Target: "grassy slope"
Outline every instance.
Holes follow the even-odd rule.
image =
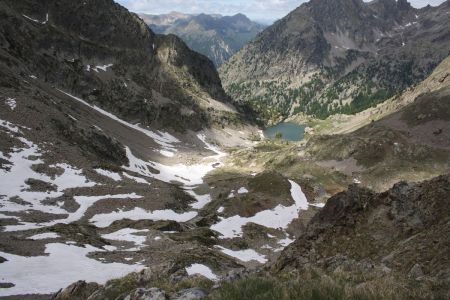
[[[401,94],[393,97],[385,102],[354,115],[335,115],[323,120],[315,119],[303,114],[299,114],[290,118],[290,120],[302,123],[307,123],[313,130],[315,134],[340,134],[349,133],[354,131],[369,124],[373,121],[377,121],[398,111],[413,102],[421,94],[435,91],[444,87],[450,85],[450,56],[441,63],[427,79],[413,87],[408,89]]]

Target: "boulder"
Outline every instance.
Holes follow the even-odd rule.
[[[89,298],[94,292],[101,287],[96,283],[88,283],[84,281],[79,281],[72,284],[64,289],[62,289],[53,296],[51,300],[84,300]]]
[[[409,277],[413,279],[417,279],[420,278],[424,276],[424,274],[420,265],[419,264],[415,264],[411,269],[408,274],[408,278]]]
[[[158,288],[140,288],[133,290],[131,293],[124,297],[124,300],[167,300],[168,298],[166,292]]]
[[[172,297],[172,299],[177,300],[193,300],[202,299],[206,297],[207,295],[207,293],[203,290],[199,288],[191,288],[189,289],[181,290]]]

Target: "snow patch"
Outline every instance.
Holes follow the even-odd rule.
[[[137,246],[144,246],[144,242],[146,241],[146,236],[140,235],[134,235],[137,233],[141,233],[148,232],[147,228],[143,230],[138,230],[129,228],[125,228],[115,232],[107,234],[102,235],[102,238],[110,240],[121,241],[125,241],[134,243]]]
[[[163,132],[159,131],[155,133],[155,132],[145,129],[139,126],[139,124],[133,124],[129,123],[106,111],[94,105],[92,105],[81,99],[65,92],[61,90],[57,90],[62,93],[94,109],[98,112],[126,126],[142,133],[153,139],[156,143],[160,145],[165,151],[170,152],[177,152],[173,144],[175,143],[179,143],[180,141],[168,133]]]
[[[187,267],[186,268],[186,272],[187,272],[189,276],[197,274],[199,274],[211,280],[216,281],[219,279],[217,275],[214,274],[210,268],[204,265],[200,264],[193,264]]]
[[[245,194],[249,192],[245,187],[241,187],[238,191],[238,194]]]
[[[96,252],[103,251],[88,245],[83,248],[70,245],[54,243],[46,245],[46,256],[26,257],[0,252],[0,255],[8,260],[1,264],[0,273],[1,282],[11,282],[16,286],[6,289],[0,289],[0,296],[4,296],[30,294],[47,294],[54,293],[63,288],[79,280],[84,280],[88,282],[95,282],[102,284],[111,279],[121,277],[132,272],[136,272],[141,270],[145,267],[138,265],[129,265],[117,263],[102,263],[96,260],[91,259],[85,256],[91,252]]]
[[[33,22],[44,25],[47,24],[47,23],[49,19],[49,15],[47,12],[45,21],[40,21],[30,17],[24,14],[22,16],[27,19]]]
[[[181,222],[186,222],[192,219],[197,216],[197,212],[188,212],[179,214],[172,210],[163,210],[147,211],[141,208],[135,206],[134,210],[126,211],[121,210],[110,213],[102,214],[98,214],[91,218],[90,222],[94,223],[97,227],[104,228],[110,226],[114,221],[126,219],[135,220],[133,221],[142,220],[154,220],[152,221],[167,220]]]
[[[112,64],[106,64],[108,65],[96,66],[92,69],[99,74],[99,70],[104,71],[102,72],[106,72],[108,68],[112,67],[114,65]]]
[[[122,180],[122,176],[121,178],[120,174],[107,170],[101,169],[95,169],[95,171],[99,174],[103,176],[108,177],[115,181],[119,181]]]
[[[185,192],[193,197],[197,200],[197,202],[190,205],[193,209],[198,209],[198,210],[203,208],[209,203],[212,201],[211,197],[209,194],[203,195],[198,195],[192,190],[186,190],[185,188]]]
[[[312,204],[308,204],[311,206],[321,208],[325,207],[325,203],[316,203]]]
[[[37,234],[30,237],[27,239],[36,240],[51,239],[55,239],[60,237],[57,233],[51,232],[47,232],[45,233]]]
[[[159,150],[159,153],[162,155],[170,158],[175,156],[175,154],[173,152],[165,150]]]
[[[291,180],[289,180],[289,181],[291,185],[291,190],[290,188],[291,195],[293,199],[298,207],[303,210],[307,210],[308,208],[308,201],[300,186],[295,182]]]
[[[359,179],[355,178],[353,180],[354,185],[355,184],[361,184],[362,183]]]
[[[66,164],[60,164],[49,166],[52,168],[61,168],[64,170],[63,174],[59,175],[54,179],[46,175],[35,172],[32,167],[44,162],[39,158],[41,155],[39,147],[31,142],[22,137],[17,138],[24,143],[28,148],[20,149],[15,149],[9,156],[8,161],[12,162],[9,170],[0,170],[0,176],[3,180],[0,180],[0,211],[14,212],[28,210],[32,209],[48,213],[63,214],[68,213],[59,207],[46,205],[42,204],[41,201],[50,198],[56,198],[62,196],[64,190],[77,187],[91,187],[97,184],[89,181],[81,174],[81,170],[76,169]],[[33,179],[42,181],[57,187],[56,191],[43,192],[33,191],[27,191],[28,186],[25,182],[29,179]],[[13,197],[18,197],[30,204],[24,205],[8,201]]]
[[[77,121],[78,121],[76,118],[69,114],[68,113],[68,117],[71,119],[76,122]]]
[[[260,254],[254,250],[252,249],[240,250],[236,251],[225,248],[221,246],[217,246],[220,250],[220,251],[229,256],[236,258],[241,261],[245,262],[256,261],[260,263],[265,263],[268,261],[264,255]]]
[[[14,124],[4,120],[0,119],[0,127],[2,127],[10,131],[15,133],[19,133],[20,131],[19,127],[15,125]]]
[[[206,164],[196,164],[192,165],[178,164],[170,166],[155,162],[146,162],[134,156],[130,149],[126,146],[126,152],[129,162],[129,166],[123,167],[127,170],[168,183],[173,182],[180,182],[186,185],[191,186],[198,185],[203,183],[203,178],[206,174],[215,169],[215,165],[217,162]],[[151,172],[152,168],[160,172],[158,173]]]
[[[283,248],[288,246],[294,242],[294,240],[287,237],[287,238],[280,240],[278,242],[279,245],[283,246]]]
[[[8,98],[5,100],[5,104],[9,106],[12,111],[14,111],[17,105],[16,100],[13,98]]]
[[[133,180],[138,183],[150,185],[151,184],[144,179],[139,177],[137,177],[133,176],[128,174],[129,173],[123,172],[123,176],[129,179]]]
[[[65,210],[61,210],[69,216],[65,219],[59,219],[51,221],[44,223],[28,223],[22,222],[23,224],[19,225],[15,225],[5,226],[5,231],[18,231],[52,226],[59,223],[68,224],[77,221],[83,217],[85,213],[92,205],[101,200],[106,199],[131,199],[142,198],[142,196],[137,195],[134,193],[130,194],[107,195],[101,196],[75,196],[74,199],[80,206],[77,211],[73,213],[69,213]]]

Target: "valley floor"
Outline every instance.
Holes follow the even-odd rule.
[[[28,294],[33,299],[52,294],[79,280],[95,282],[95,286],[83,286],[80,290],[93,289],[108,299],[116,297],[143,282],[155,282],[174,295],[185,287],[204,287],[209,291],[215,282],[239,279],[243,276],[259,285],[261,268],[277,262],[284,249],[300,237],[308,234],[307,225],[324,206],[328,199],[352,186],[367,187],[382,193],[401,180],[421,181],[450,172],[450,156],[445,139],[447,132],[447,116],[442,114],[447,108],[435,109],[447,104],[448,89],[443,89],[418,100],[409,106],[408,121],[400,111],[351,133],[326,136],[310,134],[305,141],[259,140],[259,129],[249,126],[213,128],[200,132],[188,131],[181,133],[152,129],[124,120],[65,91],[56,89],[32,77],[22,92],[6,89],[0,100],[0,227],[0,296],[24,297]],[[422,119],[414,117],[417,111],[426,111],[430,112]],[[219,300],[236,287],[228,286],[232,290],[215,293]],[[261,284],[279,286],[278,278]],[[417,130],[408,131],[413,121]],[[65,290],[57,296],[64,299]]]
[[[127,122],[64,91],[54,89],[36,81],[35,86],[49,95],[37,102],[26,94],[4,95],[0,113],[1,154],[0,211],[0,255],[2,262],[0,270],[0,295],[51,294],[78,280],[104,284],[108,280],[151,267],[159,266],[167,271],[174,268],[187,275],[199,274],[216,281],[233,269],[259,266],[275,256],[295,238],[295,224],[299,222],[298,215],[308,217],[319,208],[310,205],[299,184],[277,173],[236,169],[230,170],[230,147],[227,153],[208,142],[211,138],[236,146],[252,148],[256,143],[246,138],[256,129],[242,128],[180,134],[152,130]],[[110,161],[96,161],[83,152],[83,146],[88,151],[105,151]],[[119,144],[126,146],[122,154]],[[86,136],[76,136],[79,131]],[[82,148],[81,153],[75,145]]]

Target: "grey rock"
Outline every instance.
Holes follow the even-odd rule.
[[[394,253],[390,253],[390,254],[381,259],[382,263],[384,263],[391,264],[394,258]]]
[[[172,274],[169,277],[170,282],[173,283],[181,282],[183,280],[188,277],[188,273],[187,273],[185,268],[183,268]]]
[[[408,277],[415,279],[417,279],[423,277],[424,275],[423,271],[420,265],[419,264],[415,264],[411,269],[409,273],[408,272]]]
[[[144,282],[153,280],[158,277],[162,274],[169,274],[172,272],[170,271],[173,267],[173,265],[171,264],[165,263],[161,263],[163,264],[153,265],[143,270],[139,273],[139,280]]]
[[[126,300],[164,300],[168,299],[166,292],[158,288],[151,288],[147,289],[143,288],[138,288],[133,291],[123,299]]]
[[[98,290],[100,289],[100,285],[93,283],[88,283],[84,281],[79,281],[72,284],[66,288],[61,290],[54,295],[52,299],[57,300],[82,300],[87,299],[91,296]]]
[[[228,272],[224,278],[225,281],[232,281],[240,279],[243,277],[242,270],[232,270]]]
[[[175,300],[191,300],[202,299],[206,297],[208,295],[207,294],[203,289],[197,288],[192,288],[188,289],[182,290],[175,294],[172,299]]]
[[[386,265],[382,264],[381,267],[381,271],[385,274],[390,274],[392,272],[391,268],[387,267]]]

